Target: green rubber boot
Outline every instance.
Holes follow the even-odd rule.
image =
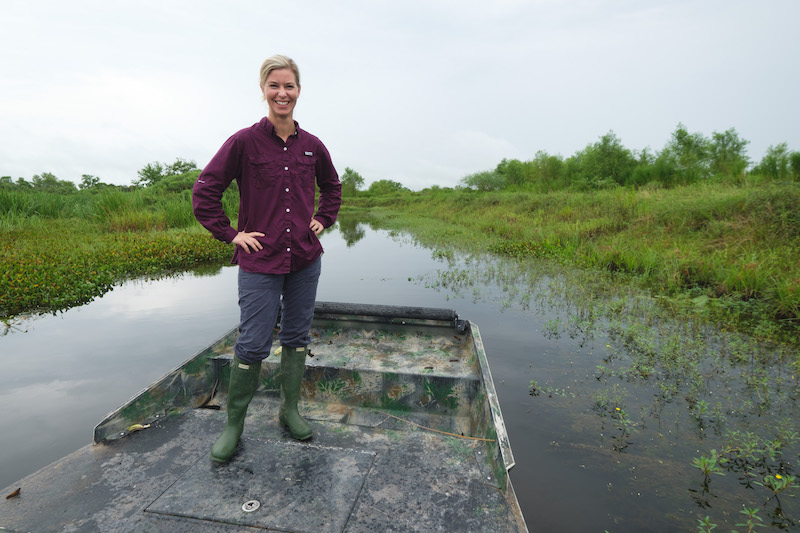
[[[238,357],[234,356],[231,368],[230,382],[227,403],[227,425],[213,446],[210,454],[213,461],[220,463],[227,462],[233,454],[243,431],[245,417],[248,406],[252,399],[259,384],[260,379],[261,362],[250,364],[243,363]]]
[[[281,396],[281,403],[279,413],[279,420],[282,425],[287,426],[294,438],[301,440],[309,439],[312,435],[312,428],[300,415],[297,407],[300,394],[300,388],[305,367],[306,347],[295,347],[281,346],[281,384],[280,388]]]

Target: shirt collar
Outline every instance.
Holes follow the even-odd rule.
[[[265,115],[260,122],[259,125],[264,128],[269,135],[275,135],[275,130],[274,126],[269,119]],[[293,136],[297,136],[300,130],[298,121],[294,120],[295,130]]]

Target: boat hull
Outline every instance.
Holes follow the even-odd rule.
[[[301,410],[315,430],[311,442],[297,442],[278,424],[278,356],[270,356],[262,366],[262,384],[249,409],[241,442],[229,464],[219,465],[210,460],[207,453],[225,422],[224,399],[236,329],[229,333],[109,415],[95,428],[94,443],[20,481],[20,496],[0,502],[0,526],[16,530],[58,531],[65,529],[109,531],[226,531],[230,530],[327,531],[527,531],[508,473],[513,458],[478,328],[450,311],[319,303],[312,328],[312,353],[305,372]]]

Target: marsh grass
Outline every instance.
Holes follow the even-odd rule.
[[[83,203],[76,195],[62,195],[39,191],[26,191],[22,193],[0,188],[0,227],[7,227],[32,218],[57,218],[71,216],[75,212],[77,207]]]
[[[454,247],[475,251],[486,251],[511,258],[544,257],[585,268],[633,274],[663,301],[695,301],[705,295],[702,312],[719,314],[723,320],[733,319],[742,324],[757,323],[765,318],[777,320],[792,331],[800,326],[800,183],[766,183],[735,185],[708,182],[673,188],[612,189],[589,192],[559,191],[543,194],[512,192],[439,191],[418,193],[414,199],[356,199],[355,206],[370,207],[369,213],[387,227],[411,231],[423,244],[445,248]]]

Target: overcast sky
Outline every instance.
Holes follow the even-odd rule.
[[[147,162],[191,159],[204,166],[228,136],[266,115],[258,85],[260,62],[273,53],[284,53],[299,62],[302,89],[294,119],[325,143],[340,174],[349,165],[367,180],[392,179],[416,190],[432,185],[454,186],[468,173],[494,168],[502,158],[532,159],[539,150],[568,157],[613,129],[627,148],[661,150],[678,124],[707,136],[733,128],[750,143],[747,153],[758,162],[769,145],[787,142],[791,150],[800,150],[800,37],[800,0],[647,1],[643,0],[364,0],[275,2],[218,0],[110,2],[91,1],[4,0],[0,16],[0,175],[29,178],[44,171],[79,183],[82,174],[94,174],[109,183],[129,185]]]

